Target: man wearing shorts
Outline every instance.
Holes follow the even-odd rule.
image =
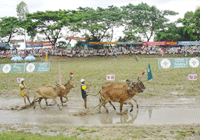
[[[24,83],[24,79],[22,79],[20,84],[19,87],[19,91],[22,98],[23,96],[25,105],[26,107],[26,97],[31,105],[31,103],[30,100],[28,96],[24,90],[25,89],[31,89],[27,87],[26,87]]]
[[[87,95],[85,90],[88,88],[89,88],[90,84],[86,86],[85,85],[85,79],[81,79],[81,89],[82,97],[84,100],[84,105],[86,109],[87,107]]]

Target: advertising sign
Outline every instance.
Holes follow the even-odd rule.
[[[161,59],[158,59],[158,62],[159,68],[165,68],[163,69],[174,68],[199,68],[200,66],[200,58],[165,58]]]
[[[78,41],[83,40],[89,40],[89,37],[83,37],[85,38],[77,37],[67,37],[67,39],[80,40]]]
[[[89,42],[89,44],[108,44],[106,45],[111,44],[117,44],[117,42]]]
[[[118,45],[122,45],[124,44],[127,45],[125,44],[138,45],[142,45],[142,42],[136,42],[130,41],[128,42],[117,42]]]
[[[46,46],[53,46],[53,41],[40,41],[38,42],[26,42],[26,48],[34,48]]]
[[[17,83],[20,83],[22,79],[23,80],[25,78],[17,78]]]
[[[197,74],[188,74],[188,80],[197,80]]]
[[[9,49],[10,47],[8,43],[9,42],[0,42],[0,48],[2,48]]]
[[[114,81],[115,79],[115,75],[106,75],[106,80]]]
[[[24,73],[39,72],[48,72],[50,69],[50,63],[45,62],[43,63],[23,63],[7,64],[1,64],[1,73]]]
[[[107,44],[105,45],[112,44],[117,44],[117,42],[89,42],[89,44]]]
[[[184,58],[175,58],[174,60],[173,58],[174,64],[174,68],[180,68],[187,67],[187,63],[186,60],[188,59]]]
[[[200,41],[178,41],[178,45],[185,45],[187,46],[192,45],[200,45]]]
[[[166,41],[166,45],[177,45],[179,43],[177,42]]]
[[[154,46],[167,45],[166,42],[167,41],[158,41],[156,42],[142,42],[142,46]]]
[[[28,44],[27,43],[26,48],[32,48],[43,47],[43,44]]]

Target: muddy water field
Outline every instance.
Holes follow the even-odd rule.
[[[54,136],[60,135],[66,137],[74,137],[78,139],[164,139],[200,139],[200,80],[193,82],[187,81],[187,75],[191,73],[199,73],[200,69],[179,69],[161,70],[157,68],[157,59],[154,58],[150,60],[145,58],[138,59],[140,63],[136,63],[132,58],[125,58],[117,60],[109,59],[99,61],[98,59],[92,60],[62,60],[61,65],[62,80],[68,81],[69,77],[69,72],[74,72],[73,82],[77,86],[69,92],[68,101],[62,108],[59,98],[56,99],[62,110],[59,110],[52,100],[48,99],[50,106],[46,107],[44,99],[41,106],[46,109],[41,109],[37,102],[34,110],[32,105],[25,108],[23,99],[19,95],[18,87],[19,85],[16,81],[16,77],[23,77],[27,86],[31,88],[31,92],[27,91],[31,101],[33,100],[34,90],[44,84],[55,84],[55,79],[58,79],[58,62],[51,58],[48,60],[54,60],[51,64],[51,71],[47,73],[24,74],[24,73],[0,75],[0,133],[14,131],[21,132],[25,132],[29,135],[36,134]],[[90,94],[96,94],[100,89],[102,84],[106,82],[105,78],[105,74],[115,74],[116,78],[118,82],[127,78],[137,79],[138,74],[142,72],[150,61],[154,79],[148,83],[145,78],[142,80],[146,88],[144,92],[135,96],[140,108],[137,108],[135,103],[134,108],[130,113],[130,105],[123,105],[123,115],[119,115],[119,103],[113,103],[117,110],[114,110],[110,104],[106,104],[109,111],[107,114],[103,106],[101,110],[100,114],[97,106],[99,103],[99,96],[88,95],[88,109],[84,109],[84,103],[80,91],[80,79],[85,77],[87,83],[92,82],[91,86],[88,92]]]
[[[42,105],[45,109],[41,109],[37,103],[35,110],[31,105],[24,109],[23,99],[14,97],[0,99],[0,131],[21,131],[28,132],[33,134],[38,133],[42,135],[55,135],[72,136],[82,139],[180,139],[184,138],[189,139],[200,139],[200,102],[194,98],[180,98],[176,100],[156,100],[152,99],[148,100],[147,99],[137,98],[139,105],[138,110],[134,105],[134,110],[129,113],[130,107],[129,105],[124,105],[123,110],[124,110],[123,115],[119,115],[119,103],[114,103],[117,109],[118,110],[114,110],[111,105],[107,104],[109,112],[108,114],[103,107],[100,114],[97,106],[99,102],[98,98],[94,96],[88,96],[88,109],[84,109],[83,101],[80,97],[69,96],[69,100],[60,111],[50,98],[49,100],[50,106],[47,106],[43,100]],[[58,101],[60,104],[59,98]]]

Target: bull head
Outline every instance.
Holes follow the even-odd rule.
[[[143,75],[137,78],[139,79],[136,80],[140,81],[143,77]]]
[[[139,76],[137,80],[138,80],[137,85],[142,89],[146,89],[146,88],[141,80],[141,79],[143,76],[140,78]]]
[[[143,92],[143,91],[135,82],[134,85],[137,89],[138,92]]]
[[[132,82],[128,79],[127,78],[126,82],[128,85]]]
[[[136,84],[138,83],[132,82],[130,85],[130,86],[132,89],[133,90],[137,92],[143,92],[142,88],[141,88]]]
[[[75,86],[71,81],[70,79],[64,86],[67,87],[67,86],[71,88],[75,88]]]
[[[68,83],[72,80],[73,76],[70,75],[70,80],[63,86],[67,86]]]

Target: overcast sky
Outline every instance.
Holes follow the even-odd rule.
[[[28,7],[29,12],[32,13],[37,11],[56,10],[63,9],[67,10],[76,9],[79,7],[91,7],[95,8],[98,7],[102,7],[104,8],[109,6],[110,5],[121,6],[126,5],[130,3],[136,5],[142,2],[146,3],[149,5],[155,5],[158,9],[162,10],[172,10],[179,13],[179,15],[174,17],[170,17],[172,21],[173,21],[179,18],[183,18],[185,12],[190,11],[195,11],[198,5],[199,7],[200,5],[200,0],[24,0]],[[10,16],[14,16],[17,17],[16,6],[23,0],[0,0],[0,17]]]
[[[57,10],[61,9],[62,10],[75,10],[79,7],[91,7],[95,9],[98,7],[102,7],[105,8],[111,5],[118,6],[118,7],[122,6],[127,5],[131,2],[134,6],[142,2],[146,3],[149,5],[155,5],[158,9],[163,10],[172,10],[178,13],[180,13],[176,16],[172,16],[168,18],[172,21],[176,21],[179,18],[183,18],[185,13],[188,11],[192,11],[194,12],[199,5],[200,7],[200,0],[24,0],[28,7],[29,13],[33,13],[37,11]],[[23,0],[0,0],[0,17],[11,16],[17,17],[16,6]],[[118,35],[115,35],[122,31],[119,31],[122,29],[118,29],[120,30],[115,32],[118,32],[114,35],[116,39]]]

